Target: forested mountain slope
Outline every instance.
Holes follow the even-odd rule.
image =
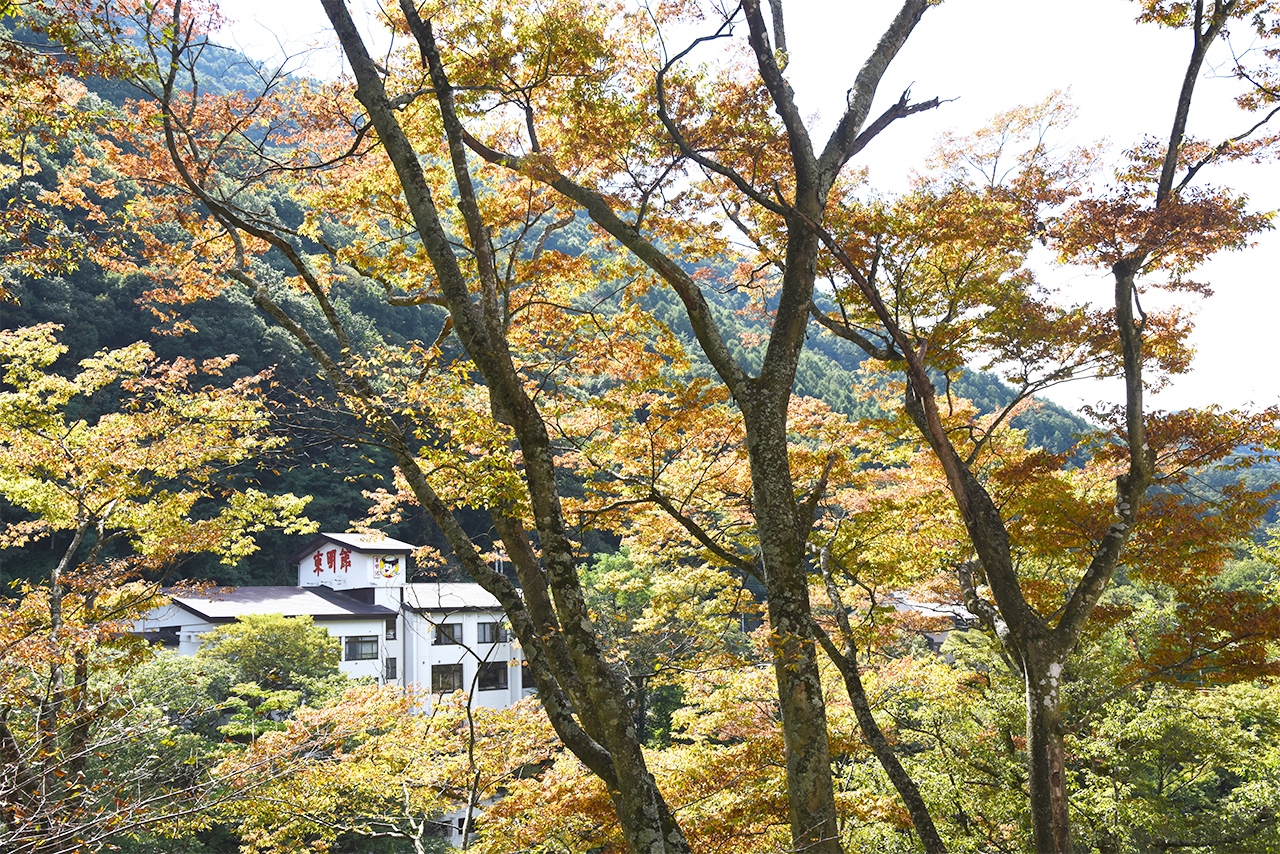
[[[362,515],[367,504],[359,491],[383,485],[389,462],[375,447],[356,445],[351,421],[323,403],[330,393],[314,381],[315,369],[291,338],[255,308],[241,290],[228,290],[216,298],[183,306],[179,314],[190,330],[175,336],[142,296],[157,283],[137,274],[123,275],[90,263],[80,263],[57,273],[16,278],[3,313],[3,327],[14,328],[40,323],[62,324],[60,337],[69,350],[59,364],[65,369],[100,350],[147,340],[161,359],[184,357],[200,360],[235,353],[239,360],[230,375],[242,376],[271,369],[284,415],[280,426],[293,434],[288,452],[242,475],[267,489],[313,495],[309,513],[325,530],[340,530]],[[813,325],[797,373],[795,393],[817,398],[851,419],[875,415],[875,408],[860,391],[863,354],[857,348]],[[433,306],[389,307],[374,283],[353,276],[348,291],[335,301],[353,329],[393,343],[433,340],[443,324],[443,311]],[[728,285],[707,290],[718,320],[737,355],[751,365],[756,316],[751,296]],[[183,575],[207,574],[225,583],[288,583],[292,571],[282,563],[289,545],[262,543],[262,551],[233,571],[204,560],[181,571]],[[1057,452],[1070,448],[1074,435],[1089,429],[1086,421],[1047,401],[1020,415],[1015,426],[1027,431],[1029,443]],[[271,72],[230,49],[205,52],[205,83],[229,92],[257,90]],[[984,413],[1000,410],[1014,393],[993,374],[965,370],[947,382],[937,377],[940,390],[958,399],[970,399]],[[695,373],[709,374],[677,297],[668,289],[651,288],[644,306],[682,341],[695,362]],[[50,144],[36,153],[42,170],[13,191],[30,194],[56,186],[56,173],[70,160],[71,151]],[[582,217],[551,234],[546,249],[570,254],[594,252],[591,233]],[[0,576],[40,574],[44,562],[36,555],[6,553],[0,560]],[[406,521],[390,534],[407,540],[443,544],[433,524],[424,518]],[[139,93],[119,81],[90,80],[89,85],[104,102],[118,106]],[[300,225],[306,212],[290,198],[281,197],[268,200],[279,218],[292,228]],[[305,300],[292,298],[283,281],[286,264],[278,258],[280,276],[274,289],[277,297],[302,315],[319,310]],[[101,204],[119,212],[131,197],[128,192]],[[721,269],[709,274],[728,282],[729,258]],[[72,229],[93,227],[89,222],[66,222]]]

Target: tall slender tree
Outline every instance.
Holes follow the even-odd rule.
[[[911,0],[896,14],[856,79],[846,112],[821,152],[815,152],[784,76],[787,52],[779,4],[773,10],[773,34],[758,3],[711,14],[719,40],[745,20],[749,65],[701,85],[679,56],[643,63],[665,27],[700,16],[698,9],[662,9],[652,21],[568,2],[534,10],[440,9],[430,19],[415,4],[402,3],[392,22],[413,38],[418,70],[399,55],[391,78],[366,50],[343,3],[323,4],[352,67],[363,115],[353,125],[335,92],[318,97],[297,86],[295,102],[211,103],[185,85],[200,38],[180,2],[137,27],[151,39],[154,78],[139,80],[155,101],[139,108],[140,127],[159,127],[168,164],[135,162],[131,172],[154,186],[194,197],[210,215],[189,258],[223,252],[214,272],[246,286],[256,303],[302,343],[349,405],[367,419],[373,438],[389,447],[409,489],[440,525],[471,575],[500,598],[529,657],[540,694],[560,737],[608,785],[632,851],[685,851],[678,824],[646,768],[625,687],[607,663],[577,581],[580,549],[563,509],[544,386],[528,356],[530,330],[519,327],[521,276],[543,276],[508,242],[513,210],[529,224],[551,211],[584,210],[602,233],[621,243],[642,268],[679,294],[705,353],[743,414],[752,475],[752,510],[761,543],[757,571],[766,587],[782,713],[793,846],[806,852],[840,850],[825,714],[809,608],[807,538],[822,479],[800,490],[790,474],[786,420],[821,244],[809,222],[819,219],[848,161],[896,119],[937,105],[901,99],[872,119],[872,101],[883,73],[927,8],[924,0]],[[333,295],[333,261],[383,277],[393,300],[443,303],[450,311],[449,326],[483,382],[495,432],[518,453],[517,492],[490,495],[488,503],[495,530],[521,581],[519,589],[491,569],[457,524],[429,462],[427,433],[443,437],[448,425],[428,426],[431,414],[390,408],[381,377],[367,371]],[[409,232],[412,251],[396,255],[337,246],[315,220],[302,235],[281,227],[269,208],[254,202],[245,182],[272,170],[248,129],[255,121],[293,132],[309,153],[319,149],[301,135],[326,130],[337,136],[345,119],[350,150],[389,161],[395,179],[366,168],[360,191]],[[724,246],[711,229],[682,214],[683,201],[663,199],[694,173],[719,192],[739,222],[747,205],[789,232],[787,258],[764,362],[755,374],[732,355],[688,266]],[[254,256],[266,246],[281,254],[325,316],[327,330],[306,329],[267,285]],[[495,164],[477,181],[473,152]],[[451,183],[457,194],[444,205],[438,193]],[[331,258],[313,256],[317,237]],[[757,174],[751,163],[764,158],[769,168]],[[178,205],[169,219],[188,217]],[[736,112],[742,121],[718,126]]]
[[[1174,416],[1149,411],[1144,395],[1162,373],[1187,369],[1186,325],[1175,311],[1144,311],[1139,300],[1146,287],[1202,291],[1185,277],[1213,252],[1241,247],[1270,223],[1267,215],[1248,212],[1244,196],[1193,184],[1203,168],[1227,159],[1264,157],[1276,140],[1260,131],[1274,112],[1236,136],[1211,145],[1186,136],[1192,97],[1210,49],[1234,22],[1264,38],[1274,34],[1275,7],[1266,3],[1198,2],[1187,4],[1144,3],[1140,20],[1187,31],[1192,44],[1168,136],[1138,144],[1108,190],[1086,194],[1079,182],[1087,151],[1055,160],[1044,136],[1060,118],[1062,106],[1051,100],[1037,110],[1010,112],[963,150],[946,151],[942,160],[975,165],[977,178],[951,175],[887,212],[860,211],[861,224],[833,223],[826,237],[841,270],[841,314],[812,310],[822,324],[907,374],[902,406],[937,457],[966,528],[975,558],[959,562],[956,573],[969,607],[996,636],[1025,681],[1030,799],[1035,851],[1068,852],[1072,849],[1061,699],[1062,681],[1072,653],[1142,521],[1142,503],[1154,485],[1178,486],[1192,467],[1215,465],[1238,451],[1274,444],[1274,411],[1252,419],[1215,411]],[[1019,552],[1032,532],[1012,521],[974,467],[986,438],[980,430],[949,431],[933,377],[954,370],[980,353],[1005,366],[1020,390],[1015,402],[1066,378],[1095,371],[1124,378],[1124,403],[1097,414],[1114,430],[1113,443],[1096,449],[1096,460],[1115,464],[1113,519],[1090,519],[1093,533],[1059,601],[1036,602],[1020,575]],[[1064,260],[1106,268],[1114,281],[1113,308],[1101,313],[1039,297],[1021,261],[1036,238],[1054,248]],[[1025,149],[1013,153],[1004,144],[1020,135],[1029,140]],[[1002,177],[996,166],[1002,159],[1018,164]],[[1246,96],[1245,106],[1258,106],[1263,94]],[[967,218],[959,231],[954,216]]]

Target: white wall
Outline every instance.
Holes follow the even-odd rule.
[[[153,610],[135,624],[135,630],[142,632],[156,631],[161,629],[177,627],[179,644],[176,651],[181,655],[194,656],[198,650],[201,642],[201,636],[215,628],[213,623],[203,620],[180,606],[171,603]]]
[[[428,709],[434,701],[432,690],[432,668],[437,665],[462,664],[462,690],[471,693],[473,705],[478,707],[505,708],[523,697],[520,666],[524,659],[517,645],[510,642],[480,644],[479,639],[479,624],[483,622],[505,624],[505,615],[500,611],[481,611],[412,613],[405,615],[409,625],[406,631],[405,655],[413,664],[405,679],[416,682]],[[476,676],[481,663],[501,663],[507,667],[507,687],[503,689],[480,690]],[[436,644],[436,624],[459,624],[462,629],[462,644]]]
[[[373,677],[380,683],[404,684],[404,620],[400,615],[396,619],[396,637],[392,640],[386,640],[386,620],[379,618],[355,619],[336,619],[314,618],[315,624],[340,641],[340,670],[351,677]],[[202,636],[217,626],[200,618],[180,606],[171,603],[151,612],[135,625],[136,631],[145,632],[174,627],[178,628],[178,654],[192,656],[199,650]],[[377,659],[346,660],[346,638],[372,637],[377,639]],[[386,660],[393,656],[397,662],[397,677],[392,680],[384,679]]]
[[[426,707],[432,705],[432,666],[447,664],[462,664],[462,689],[471,692],[474,706],[490,708],[504,708],[520,700],[525,695],[521,671],[523,656],[518,644],[510,642],[480,644],[479,625],[483,622],[505,624],[505,616],[500,609],[489,610],[439,611],[424,615],[411,611],[401,612],[396,619],[396,638],[386,640],[386,621],[382,618],[340,619],[314,618],[316,624],[340,641],[340,670],[353,677],[371,677],[379,682],[416,687]],[[178,627],[179,654],[194,655],[199,650],[201,636],[216,627],[175,604],[170,604],[152,612],[137,625],[139,631],[153,631],[163,628]],[[485,662],[506,664],[508,685],[502,689],[480,689],[477,677],[479,666]],[[378,658],[347,660],[346,640],[358,637],[376,638]],[[459,624],[462,628],[462,644],[434,644],[436,623]],[[386,659],[396,658],[396,679],[386,680]],[[388,588],[378,592],[395,596],[393,606],[399,607],[399,588]]]
[[[335,543],[328,543],[311,552],[299,562],[298,587],[324,586],[337,590],[375,588],[375,603],[398,607],[398,591],[405,583],[405,568],[408,558],[406,554],[366,554]],[[389,599],[395,594],[394,604],[383,599]]]
[[[351,677],[372,677],[380,683],[402,684],[404,661],[402,632],[399,619],[397,619],[396,639],[386,640],[386,620],[373,618],[354,620],[327,620],[323,618],[315,618],[315,624],[327,630],[331,636],[338,638],[341,646],[340,670]],[[372,637],[377,639],[378,654],[376,659],[347,660],[347,638]],[[390,657],[395,658],[397,663],[397,674],[395,680],[384,679],[386,659]]]

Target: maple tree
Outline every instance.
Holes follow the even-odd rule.
[[[669,399],[641,397],[647,411],[642,422],[626,423],[607,402],[598,410],[578,408],[578,421],[595,425],[574,459],[587,466],[587,496],[569,506],[621,533],[631,555],[649,565],[648,583],[652,594],[638,623],[654,631],[676,616],[680,624],[708,639],[724,636],[723,614],[747,613],[737,578],[756,575],[758,541],[751,509],[751,475],[740,424],[724,408],[725,390],[695,380]],[[874,619],[886,598],[907,588],[927,589],[960,529],[942,498],[929,457],[874,420],[852,425],[815,399],[793,398],[787,420],[790,466],[798,481],[823,484],[811,503],[815,526],[808,539],[825,589],[809,590],[816,618],[815,636],[842,675],[858,728],[900,793],[926,846],[944,847],[921,795],[877,724],[858,672],[866,650],[886,647],[884,619]],[[686,648],[675,669],[751,667],[750,657],[726,656],[723,645],[711,657]],[[873,625],[854,628],[847,612],[869,610]]]
[[[666,796],[679,805],[682,827],[694,850],[776,851],[790,843],[785,802],[785,769],[776,761],[782,750],[782,735],[776,724],[776,692],[768,669],[740,667],[716,670],[699,678],[684,677],[685,703],[673,714],[671,746],[647,751],[647,759]],[[562,755],[538,777],[514,781],[506,797],[487,810],[480,828],[479,850],[495,852],[547,844],[568,852],[628,850],[604,786],[573,755]],[[864,806],[851,798],[840,801],[841,815]],[[837,749],[859,749],[846,738],[837,741]],[[767,639],[757,638],[760,653],[767,653]]]
[[[734,101],[698,103],[672,62],[642,69],[618,63],[603,74],[598,64],[620,55],[584,39],[587,56],[563,55],[553,34],[574,19],[547,15],[548,26],[517,44],[502,46],[506,31],[487,33],[484,55],[509,57],[499,69],[445,66],[432,26],[412,4],[401,4],[406,27],[415,40],[435,94],[459,191],[459,207],[477,262],[482,294],[498,285],[485,248],[487,225],[473,194],[466,150],[544,184],[578,207],[681,297],[700,346],[742,414],[751,473],[753,512],[770,625],[784,736],[792,843],[798,850],[839,851],[827,727],[808,601],[805,510],[790,473],[786,422],[796,365],[803,341],[820,242],[803,220],[819,219],[843,165],[879,131],[897,118],[937,105],[935,101],[911,106],[905,97],[875,121],[867,122],[879,78],[927,7],[925,3],[907,2],[886,31],[851,91],[848,110],[820,155],[815,153],[778,64],[786,52],[780,25],[771,38],[758,3],[742,4],[758,76],[718,80]],[[546,428],[506,362],[503,344],[478,310],[466,281],[445,275],[454,262],[436,235],[443,237],[413,144],[393,112],[382,80],[343,7],[329,2],[325,7],[355,73],[357,95],[393,164],[423,245],[431,257],[461,342],[501,402],[497,409],[510,418],[524,458],[544,562],[559,603],[573,602],[563,627],[574,632],[580,598],[571,564],[571,542],[558,554],[563,528],[554,488],[554,469],[544,452]],[[791,215],[787,260],[768,347],[756,377],[729,353],[694,279],[658,246],[669,239],[692,239],[696,231],[649,202],[668,180],[698,168],[774,214]],[[618,772],[623,830],[633,850],[683,850],[659,792],[653,790],[629,724],[622,732],[600,730]],[[740,120],[733,133],[774,141],[780,150],[762,152],[781,161],[795,202],[779,206],[742,176],[763,153],[714,132],[721,109]],[[495,118],[485,102],[459,105],[458,94],[477,84],[510,93],[517,115],[497,133],[467,129],[462,120],[477,113]],[[737,106],[752,94],[781,113],[782,133],[759,113]],[[531,78],[520,56],[542,55],[557,74],[545,82]],[[620,161],[616,116],[626,116],[633,162]],[[580,167],[597,144],[609,169],[604,175]],[[590,77],[568,71],[589,56],[597,66]],[[625,777],[634,773],[639,783],[632,806]],[[703,123],[700,145],[690,144],[692,126]],[[677,94],[686,102],[671,110],[667,100]],[[558,92],[563,73],[568,91]],[[623,750],[635,759],[619,762]]]
[[[0,124],[0,264],[0,301],[8,300],[13,283],[21,276],[46,275],[75,268],[95,253],[119,251],[129,230],[105,203],[117,195],[114,185],[92,170],[91,160],[78,149],[91,142],[107,111],[100,100],[91,96],[82,80],[92,77],[115,77],[126,71],[129,51],[111,37],[119,34],[112,7],[65,0],[8,0],[0,5]]]
[[[469,826],[483,804],[553,755],[558,745],[545,716],[532,700],[503,709],[472,708],[462,693],[439,699],[427,712],[415,708],[415,698],[394,687],[361,686],[316,709],[300,709],[281,730],[260,736],[244,753],[224,760],[217,773],[241,782],[248,795],[223,807],[223,817],[236,821],[245,851],[292,851],[305,844],[311,850],[326,851],[340,836],[351,834],[368,839],[396,839],[410,842],[416,852],[426,851],[452,814],[460,811]],[[258,783],[264,767],[286,768],[265,786]]]
[[[64,377],[49,369],[65,349],[57,343],[54,328],[47,326],[0,332],[0,365],[6,390],[0,393],[0,488],[6,500],[32,515],[0,530],[0,543],[6,546],[58,537],[66,543],[47,582],[23,582],[0,622],[0,754],[4,758],[2,834],[7,850],[73,850],[101,845],[109,835],[156,820],[192,793],[188,790],[152,791],[138,785],[149,774],[147,761],[122,774],[104,768],[103,759],[137,736],[116,700],[114,685],[150,653],[146,644],[129,632],[134,621],[164,601],[157,582],[142,579],[184,554],[210,551],[231,560],[254,551],[253,534],[270,526],[300,533],[312,527],[300,513],[307,500],[231,488],[217,479],[223,469],[269,449],[274,441],[265,434],[265,405],[254,377],[224,387],[195,385],[201,374],[216,377],[230,361],[159,363],[142,344],[84,359],[74,377]],[[198,500],[216,498],[217,508],[197,508]],[[132,555],[117,556],[115,543],[127,544]],[[115,394],[124,396],[118,407],[110,406]]]
[[[906,805],[917,832],[924,827],[961,848],[974,839],[1011,846],[1023,838],[1026,803],[1016,749],[991,743],[991,755],[965,749],[968,741],[990,737],[953,718],[973,700],[965,698],[968,674],[925,662],[885,665],[882,657],[910,655],[898,632],[951,629],[944,602],[961,602],[955,578],[938,577],[939,570],[967,557],[962,524],[944,500],[943,471],[905,414],[894,421],[868,420],[855,429],[828,414],[810,422],[821,410],[814,401],[796,401],[791,433],[809,438],[792,451],[795,470],[822,466],[833,449],[841,448],[812,538],[828,590],[810,592],[821,627],[818,637],[842,676],[858,727]],[[1086,651],[1108,642],[1089,632],[1063,674],[1064,690],[1078,695],[1085,685],[1124,693],[1145,682],[1207,671],[1215,682],[1262,677],[1274,670],[1268,651],[1277,635],[1279,611],[1265,595],[1225,592],[1214,580],[1233,544],[1255,529],[1275,488],[1229,488],[1215,497],[1196,487],[1193,495],[1159,494],[1148,511],[1148,527],[1130,543],[1126,561],[1128,576],[1171,585],[1178,617],[1144,641],[1141,654],[1120,674]],[[1038,607],[1052,608],[1082,541],[1079,520],[1107,513],[1116,468],[1103,454],[1086,466],[1061,467],[1066,455],[1026,447],[1026,435],[1003,412],[980,417],[962,401],[954,401],[945,422],[949,431],[981,431],[984,446],[971,468],[1016,525],[1020,581]],[[616,510],[652,490],[671,493],[696,535],[657,507],[621,526],[632,555],[655,554],[697,566],[707,563],[732,564],[751,554],[751,525],[741,518],[723,523],[742,499],[745,459],[739,443],[714,441],[714,467],[698,454],[672,455],[664,442],[700,434],[687,429],[701,419],[680,408],[681,433],[665,434],[659,407],[638,427],[647,437],[638,444],[656,455],[632,454],[631,475],[593,486],[600,506]],[[651,760],[665,791],[681,792],[685,802],[719,801],[706,787],[691,791],[670,772],[683,762],[676,747]],[[865,845],[895,823],[841,808],[842,839],[849,846]],[[519,804],[500,807],[504,822],[523,833],[571,833],[560,815],[527,819]],[[1207,459],[1228,452],[1271,420],[1267,415],[1242,421],[1233,431],[1216,419],[1217,442]],[[970,760],[989,775],[998,797],[972,801],[953,781]],[[883,603],[907,590],[940,618],[885,615]],[[886,690],[898,692],[902,718],[886,722],[877,707]],[[592,815],[598,810],[566,786],[564,810]],[[1126,618],[1128,607],[1115,601],[1102,608],[1104,627]],[[1095,714],[1074,703],[1064,706],[1073,730]],[[684,811],[686,832],[702,847],[707,829]],[[920,758],[920,737],[934,740],[942,758]],[[1013,708],[1007,674],[1001,684],[1001,715]],[[750,665],[704,658],[701,671]],[[953,799],[965,802],[969,824],[953,821]],[[999,654],[984,652],[998,660],[969,665],[1009,673]],[[1016,717],[1001,722],[1008,739],[1021,738]],[[724,757],[708,754],[688,764],[717,768]],[[762,802],[734,813],[743,829]],[[908,684],[932,680],[938,688],[916,694]],[[1189,483],[1190,471],[1168,475],[1166,484]],[[1068,754],[1079,756],[1086,739],[1068,744]],[[847,714],[832,732],[846,734],[851,723]],[[858,797],[883,798],[885,793],[859,790]],[[887,389],[876,397],[887,407],[893,397]],[[745,759],[732,771],[744,783]],[[601,443],[594,455],[612,459]],[[658,572],[655,593],[667,586]],[[1070,774],[1084,775],[1075,759]],[[851,446],[861,455],[845,461]],[[620,443],[635,442],[622,431]],[[566,766],[560,774],[582,774]]]
[[[368,147],[374,130],[398,177],[363,160],[333,166],[351,175],[349,182],[311,180],[310,200],[371,234],[326,257],[306,253],[304,237],[328,243],[320,220],[293,234],[239,196],[229,195],[219,177],[228,169],[266,175],[250,127],[296,128],[295,163],[330,162],[335,137],[351,148],[351,129],[338,94],[297,86],[267,114],[229,99],[215,102],[177,88],[191,33],[179,4],[159,10],[138,29],[153,34],[166,63],[156,63],[151,102],[139,105],[139,129],[158,122],[164,137],[138,133],[130,144],[145,143],[134,162],[121,168],[162,191],[148,195],[156,219],[181,222],[188,215],[184,195],[193,196],[211,215],[186,227],[201,235],[187,250],[166,243],[155,248],[193,262],[181,283],[188,295],[223,286],[224,276],[247,285],[256,303],[301,340],[331,382],[394,454],[401,478],[441,527],[469,573],[502,601],[530,662],[544,704],[563,741],[608,784],[633,851],[686,850],[686,843],[644,761],[624,688],[606,660],[587,613],[578,578],[578,547],[562,509],[551,433],[538,391],[564,362],[552,345],[571,341],[580,365],[591,365],[590,341],[612,349],[623,368],[623,340],[638,355],[661,337],[640,335],[643,317],[605,333],[580,320],[566,323],[560,274],[574,262],[533,252],[530,260],[505,241],[511,231],[526,236],[551,211],[581,206],[638,254],[629,267],[652,267],[682,294],[704,347],[746,418],[754,507],[771,623],[781,640],[773,649],[784,723],[793,845],[816,850],[838,849],[825,713],[808,610],[804,509],[788,469],[786,423],[791,382],[803,340],[818,240],[796,220],[796,261],[763,370],[755,379],[730,358],[693,281],[675,261],[656,252],[656,241],[671,239],[710,255],[723,243],[649,199],[701,156],[669,145],[682,137],[642,118],[641,105],[664,116],[668,76],[627,62],[647,27],[612,31],[607,14],[573,4],[515,13],[518,23],[475,29],[472,10],[459,10],[455,33],[461,48],[474,38],[487,43],[471,57],[544,55],[537,64],[557,71],[515,102],[548,107],[534,147],[556,140],[609,164],[622,125],[605,115],[619,107],[638,124],[635,153],[655,152],[655,164],[636,164],[636,180],[653,184],[615,195],[605,188],[623,165],[608,166],[597,191],[569,185],[568,203],[509,170],[516,162],[502,155],[486,179],[515,192],[478,192],[462,146],[478,141],[461,127],[453,89],[439,60],[428,63],[436,98],[407,101],[400,120],[340,3],[325,7],[353,64],[368,122],[354,136],[355,151]],[[485,383],[491,419],[461,444],[469,460],[464,470],[489,469],[488,486],[466,500],[486,499],[502,544],[522,583],[519,590],[491,570],[458,526],[445,499],[459,484],[444,484],[423,444],[444,433],[418,398],[406,410],[389,405],[384,378],[369,369],[333,307],[329,288],[338,282],[336,261],[386,283],[392,300],[447,303],[451,329]],[[798,122],[787,130],[807,145],[795,145],[803,211],[817,217],[841,166],[887,123],[928,106],[900,103],[873,122],[866,122],[878,78],[927,6],[912,0],[895,19],[864,71],[847,115],[818,163]],[[310,297],[323,307],[334,349],[300,324],[269,292],[252,257],[269,247],[287,258]],[[456,181],[458,206],[447,211],[469,246],[455,250],[427,181]],[[777,64],[758,7],[749,7],[755,52],[781,100]],[[416,232],[413,251],[369,252],[386,223],[402,223]],[[440,160],[424,167],[404,128],[425,139],[442,126],[450,147]],[[453,74],[478,74],[486,82],[459,81],[458,93],[499,86],[515,66],[465,71],[466,50]],[[425,58],[436,57],[434,41],[414,6],[400,9]],[[638,231],[619,220],[614,203],[653,217],[653,238],[637,243]],[[747,80],[726,79],[725,100],[766,91]],[[759,109],[741,129],[776,137]],[[595,98],[599,113],[570,106],[571,98]],[[496,466],[518,442],[519,468]],[[428,349],[417,358],[428,369],[436,357]],[[719,106],[707,102],[700,114],[713,117]],[[163,192],[183,194],[177,206]],[[458,439],[464,424],[447,425]]]
[[[943,467],[975,557],[956,562],[967,605],[997,637],[1025,681],[1027,750],[1034,845],[1038,851],[1072,850],[1060,690],[1070,656],[1125,553],[1139,572],[1177,574],[1189,600],[1205,588],[1205,575],[1221,565],[1226,540],[1207,530],[1200,561],[1176,552],[1187,545],[1176,532],[1182,524],[1225,525],[1250,517],[1237,536],[1259,521],[1269,493],[1226,492],[1214,502],[1163,493],[1148,498],[1151,488],[1179,489],[1193,468],[1221,464],[1244,448],[1245,458],[1274,443],[1275,411],[1251,417],[1214,410],[1168,414],[1148,412],[1143,395],[1161,374],[1187,369],[1186,323],[1177,310],[1142,310],[1143,289],[1202,290],[1187,275],[1212,252],[1243,246],[1270,218],[1247,210],[1243,196],[1192,184],[1203,167],[1220,160],[1264,157],[1276,140],[1256,134],[1265,122],[1216,146],[1185,138],[1187,114],[1206,53],[1231,21],[1246,21],[1265,36],[1273,10],[1264,3],[1144,4],[1141,20],[1190,30],[1193,45],[1169,137],[1145,141],[1131,152],[1113,188],[1087,193],[1079,181],[1090,154],[1056,160],[1044,144],[1044,132],[1061,119],[1062,107],[1051,101],[1034,111],[1003,115],[990,130],[942,152],[943,175],[886,210],[851,205],[827,233],[841,284],[842,318],[814,311],[821,323],[907,374],[902,406]],[[1088,535],[1071,543],[1061,527],[1051,549],[1070,565],[1087,555],[1049,587],[1033,585],[1025,576],[1023,552],[1063,508],[1046,505],[1023,517],[974,468],[990,434],[978,428],[948,431],[929,370],[945,372],[980,354],[1003,366],[1023,396],[1090,369],[1124,378],[1125,403],[1094,414],[1114,431],[1112,440],[1093,448],[1095,466],[1110,466],[1114,484],[1111,506],[1081,512],[1070,524],[1088,519]],[[1021,259],[1037,236],[1067,260],[1108,269],[1115,282],[1115,302],[1107,312],[1059,304],[1037,293]],[[1007,141],[1023,134],[1030,140],[1022,152],[1007,151]],[[1017,162],[1011,177],[996,170],[1002,155]],[[1142,550],[1156,551],[1169,545],[1167,553],[1144,564]],[[1207,615],[1220,607],[1205,601]],[[967,220],[958,230],[953,215]]]
[[[1276,687],[1270,682],[1221,685],[1198,679],[1196,671],[1184,671],[1180,681],[1133,683],[1156,639],[1151,625],[1165,621],[1172,610],[1161,585],[1121,583],[1104,600],[1104,606],[1137,597],[1125,619],[1091,627],[1073,668],[1080,676],[1063,680],[1063,716],[1071,723],[1064,736],[1072,777],[1073,842],[1082,849],[1112,850],[1193,847],[1218,851],[1272,850],[1275,831],[1275,788],[1269,781],[1274,715],[1268,704]],[[981,630],[952,634],[942,649],[955,660],[949,667],[933,656],[886,661],[872,668],[868,681],[887,690],[877,710],[896,739],[911,746],[903,761],[921,784],[948,840],[956,850],[1034,850],[1027,834],[1024,678],[1003,658],[995,640]]]

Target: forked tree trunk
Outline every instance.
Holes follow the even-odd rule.
[[[554,456],[545,422],[524,389],[509,351],[501,318],[497,316],[497,285],[486,225],[481,219],[449,86],[429,25],[419,20],[413,3],[400,4],[419,44],[434,85],[459,194],[459,205],[478,264],[481,295],[479,306],[439,217],[418,154],[394,112],[384,88],[380,71],[368,52],[342,0],[323,0],[324,9],[335,29],[357,81],[356,96],[365,109],[398,178],[417,231],[436,274],[457,335],[487,385],[495,417],[511,426],[522,450],[530,503],[541,543],[541,560],[531,560],[521,573],[527,600],[546,592],[540,585],[553,589],[555,602],[534,602],[546,612],[539,638],[533,634],[521,601],[489,573],[476,579],[501,598],[524,643],[545,643],[562,654],[549,656],[559,682],[574,701],[570,719],[562,719],[562,709],[551,694],[543,701],[561,733],[573,729],[575,714],[586,734],[566,741],[577,746],[575,753],[605,780],[628,848],[634,854],[685,854],[689,848],[646,765],[622,678],[607,663],[587,613],[578,579],[575,549],[567,533],[556,482]],[[448,531],[450,518],[423,479],[414,491]],[[396,460],[411,471],[417,464],[405,448]],[[475,552],[463,536],[456,542],[461,555]],[[508,548],[518,551],[521,546],[511,541]]]

